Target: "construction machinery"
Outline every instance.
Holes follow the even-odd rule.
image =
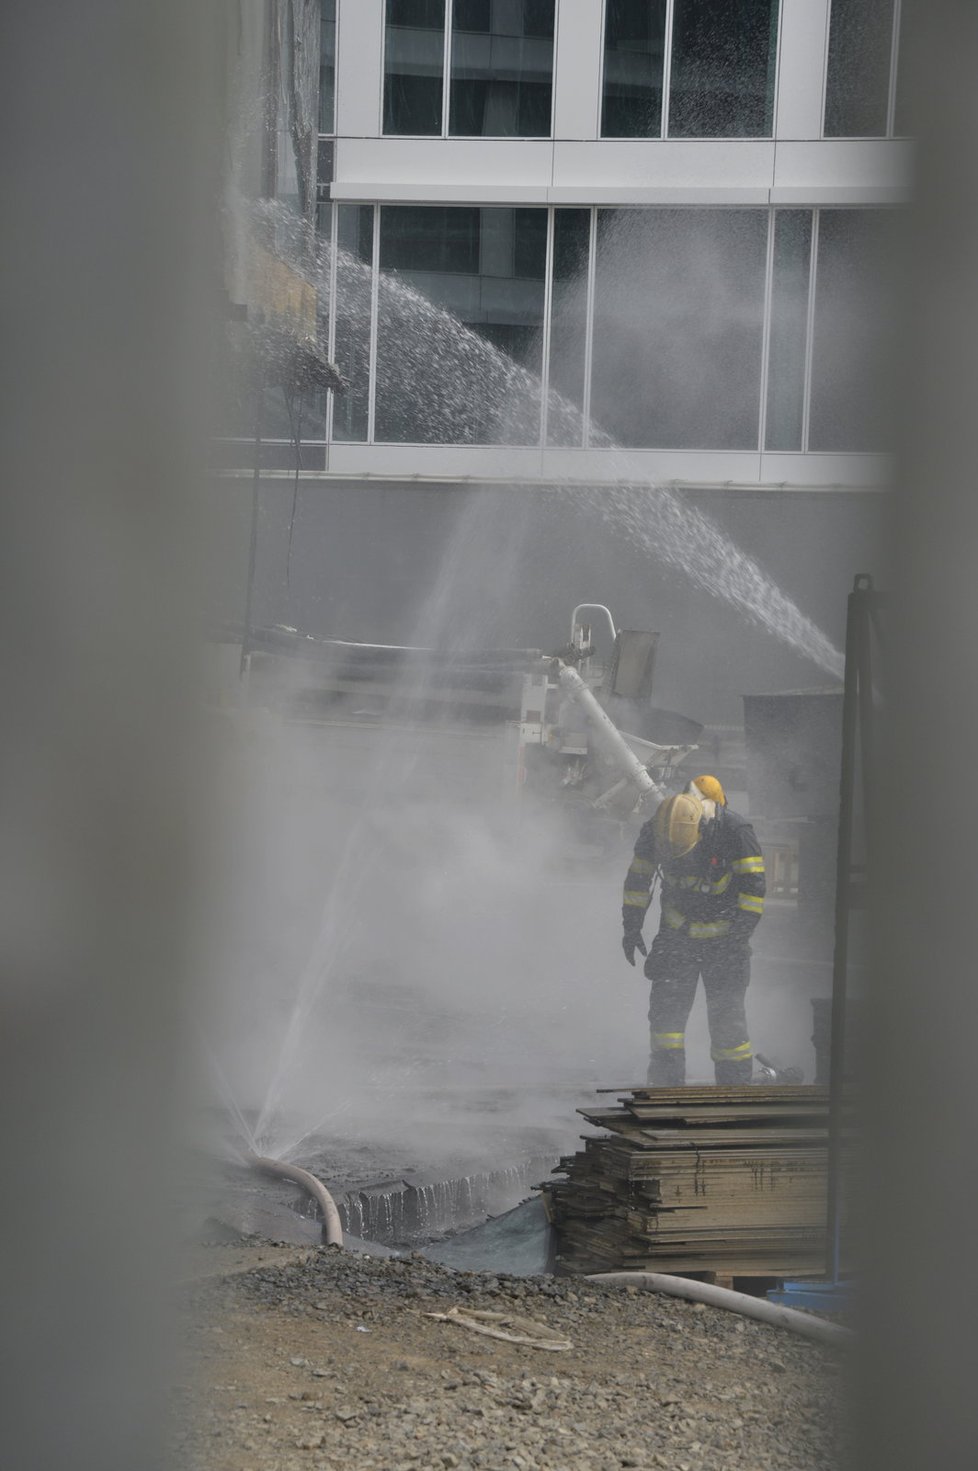
[[[617,846],[625,827],[644,820],[662,797],[683,783],[677,769],[697,747],[703,727],[687,717],[652,706],[651,697],[658,633],[618,628],[607,606],[587,603],[572,610],[568,643],[553,652],[520,648],[449,651],[400,645],[363,644],[317,637],[280,625],[250,630],[249,699],[292,718],[334,724],[337,720],[426,732],[434,755],[449,728],[485,741],[495,726],[507,736],[497,749],[504,764],[503,782],[525,804],[541,803],[568,814],[572,831],[591,850]],[[602,619],[600,654],[590,619],[595,613]]]
[[[553,656],[542,658],[524,674],[520,712],[517,779],[521,787],[554,800],[569,801],[619,822],[647,815],[676,780],[676,768],[693,752],[702,727],[685,717],[654,710],[650,702],[658,633],[618,629],[609,608],[600,604],[580,604],[572,612],[569,644]],[[605,664],[597,658],[591,625],[583,615],[598,611],[607,621],[613,641],[611,658]],[[649,738],[646,733],[658,717],[677,738],[666,744]],[[638,724],[641,734],[619,728],[627,722]]]

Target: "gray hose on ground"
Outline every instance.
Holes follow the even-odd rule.
[[[301,1186],[318,1205],[322,1214],[322,1227],[325,1244],[343,1246],[343,1231],[338,1209],[327,1189],[314,1175],[304,1169],[269,1158],[249,1153],[245,1157],[248,1164],[259,1172],[289,1180]]]
[[[822,1343],[841,1344],[852,1340],[852,1332],[847,1328],[803,1312],[772,1303],[767,1300],[714,1285],[667,1274],[644,1271],[627,1271],[588,1274],[585,1280],[616,1285],[633,1286],[734,1312],[764,1323],[782,1328]]]

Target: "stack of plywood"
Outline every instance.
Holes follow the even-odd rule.
[[[584,1151],[563,1159],[555,1172],[565,1177],[540,1187],[557,1234],[558,1270],[575,1273],[643,1269],[674,1273],[781,1277],[818,1274],[823,1268],[827,1152],[828,1090],[811,1086],[641,1088],[619,1099],[620,1107],[579,1110],[589,1122],[611,1133],[585,1139]]]

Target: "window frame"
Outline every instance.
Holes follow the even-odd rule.
[[[830,0],[826,33],[819,138],[828,141],[862,141],[875,142],[908,139],[912,134],[896,130],[896,120],[902,44],[903,0],[893,0],[893,13],[891,22],[889,68],[885,131],[878,133],[826,133],[829,75],[830,42],[833,4]]]
[[[694,213],[752,214],[765,215],[763,269],[761,277],[760,305],[757,402],[753,420],[754,434],[752,443],[739,446],[660,444],[622,444],[615,440],[612,452],[631,452],[727,454],[763,454],[764,421],[762,411],[767,392],[768,346],[770,323],[770,291],[773,269],[774,230],[773,221],[777,210],[788,206],[753,203],[722,204],[704,202],[693,204],[639,204],[621,205],[603,204],[595,206],[590,268],[596,279],[600,214],[608,214],[673,212]],[[590,442],[593,361],[593,347],[597,292],[595,280],[589,299],[591,347],[587,363],[587,416],[584,421],[585,449],[602,448]]]
[[[387,82],[388,26],[388,0],[380,0],[381,15],[380,94],[379,101],[380,137],[387,139],[408,139],[416,141],[431,141],[444,137],[446,94],[446,77],[445,70],[447,62],[445,37],[443,34],[442,62],[441,132],[428,133],[388,133],[385,129],[385,105]],[[447,23],[452,7],[452,0],[444,0],[445,8],[445,33],[448,29]]]
[[[547,409],[544,386],[549,376],[549,351],[555,205],[520,203],[516,205],[417,203],[377,201],[372,204],[373,219],[374,272],[371,287],[371,310],[370,333],[371,350],[368,407],[368,437],[363,443],[385,447],[417,447],[459,450],[512,448],[542,450],[546,447]],[[480,244],[479,275],[482,271],[481,215],[491,210],[533,211],[544,216],[544,262],[540,324],[538,329],[540,340],[540,411],[536,437],[532,442],[506,444],[499,442],[421,442],[413,440],[379,440],[375,437],[379,339],[379,283],[382,212],[386,209],[478,210],[480,217]],[[514,269],[512,280],[533,279],[517,276]]]
[[[755,442],[746,452],[788,460],[803,457],[843,454],[852,460],[873,459],[889,452],[889,447],[854,449],[811,447],[811,432],[822,216],[827,213],[864,214],[899,217],[900,211],[891,205],[827,205],[819,206],[738,204],[722,207],[731,210],[764,211],[767,215],[767,240],[764,279],[762,340]],[[538,204],[511,207],[546,211],[545,272],[543,282],[540,377],[541,407],[538,442],[524,447],[563,453],[607,448],[591,436],[599,212],[610,210],[650,210],[671,208],[665,205],[583,206]],[[772,306],[778,214],[806,210],[811,220],[803,360],[803,393],[799,448],[782,449],[767,445],[771,358]],[[551,444],[548,427],[553,320],[556,212],[560,209],[588,209],[589,219],[587,257],[582,275],[585,303],[580,440],[572,444]],[[320,232],[330,243],[328,349],[331,360],[335,358],[337,341],[337,249],[340,208],[370,209],[370,248],[371,266],[370,321],[365,343],[369,358],[366,410],[367,431],[361,439],[336,438],[333,392],[327,392],[325,438],[302,438],[303,447],[317,448],[347,445],[458,450],[457,444],[380,440],[376,438],[381,210],[384,206],[380,201],[356,203],[333,201],[329,205],[329,228]],[[631,446],[626,444],[607,450],[610,455],[634,450],[670,453],[677,449],[671,445]],[[491,443],[466,445],[468,449],[496,450],[506,446]],[[219,442],[248,443],[234,434],[217,435]],[[271,447],[288,443],[268,437],[264,442]],[[690,448],[690,453],[715,453],[700,446]],[[453,208],[447,204],[417,207]]]
[[[745,452],[784,457],[806,457],[812,454],[843,453],[854,458],[872,458],[887,452],[886,447],[860,450],[810,450],[810,440],[820,221],[823,210],[891,214],[891,206],[851,205],[816,206],[739,204],[719,207],[735,211],[764,212],[767,216],[762,328],[755,441]],[[670,206],[640,205],[612,206],[608,205],[568,206],[542,204],[519,206],[547,211],[544,292],[544,315],[541,330],[541,408],[538,448],[587,451],[603,447],[592,442],[591,422],[599,213],[608,210],[653,210]],[[806,302],[801,443],[798,449],[774,450],[766,446],[774,263],[777,217],[781,211],[796,212],[800,207],[809,210],[812,226]],[[590,218],[585,284],[586,306],[583,388],[581,406],[582,431],[579,445],[551,446],[548,440],[548,420],[553,299],[553,274],[556,209],[588,207]],[[370,382],[370,424],[374,426],[377,388],[374,351]],[[375,272],[379,265],[380,202],[374,204]],[[608,451],[612,454],[637,448],[669,453],[677,447],[665,445],[641,447],[624,445]],[[375,276],[372,294],[372,337],[376,332],[378,284]],[[378,440],[371,436],[365,443],[403,447],[409,442]],[[466,446],[471,449],[499,449],[498,444]],[[714,451],[700,447],[689,452],[710,454]],[[330,321],[335,321],[336,311],[331,303]],[[716,205],[703,205],[703,209],[716,209]]]
[[[554,27],[552,49],[550,115],[549,131],[546,135],[450,133],[451,87],[451,61],[455,0],[445,0],[441,118],[441,132],[421,134],[394,134],[383,131],[383,99],[381,103],[381,135],[384,139],[401,138],[419,141],[446,140],[500,142],[553,142],[555,134],[556,102],[556,66],[561,0],[554,0]],[[383,31],[381,53],[381,70],[382,100],[386,76],[388,33],[386,0],[383,12]]]
[[[675,0],[665,0],[663,36],[662,102],[660,112],[660,130],[658,134],[629,135],[605,134],[603,128],[607,58],[607,43],[608,7],[612,0],[602,0],[601,17],[601,40],[598,87],[598,108],[597,137],[599,141],[624,142],[640,141],[651,142],[663,141],[667,136],[668,102],[671,67],[672,35]]]
[[[601,45],[599,71],[597,141],[624,143],[637,141],[651,143],[670,141],[721,142],[758,142],[771,141],[777,137],[779,89],[783,14],[785,0],[776,0],[776,29],[771,127],[770,133],[733,135],[673,135],[670,130],[672,67],[673,61],[675,0],[666,0],[663,34],[662,100],[660,130],[657,135],[605,135],[602,129],[603,123],[607,53],[605,44],[609,0],[602,0],[601,17]],[[898,7],[902,0],[894,0]]]

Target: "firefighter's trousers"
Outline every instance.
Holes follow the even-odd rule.
[[[685,1081],[685,1027],[693,1004],[698,980],[702,976],[706,998],[711,1047],[717,1085],[749,1084],[753,1073],[752,1052],[746,1021],[745,998],[750,976],[750,945],[743,943],[732,945],[725,938],[699,941],[659,932],[655,938],[645,964],[645,973],[652,983],[649,1010],[650,1036],[650,1058],[647,1081],[650,1086],[682,1086]]]

